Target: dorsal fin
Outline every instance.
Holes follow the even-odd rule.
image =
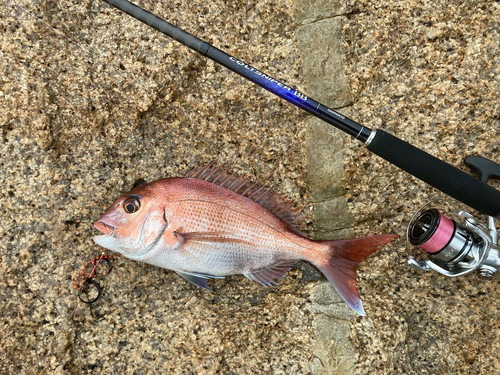
[[[213,161],[206,166],[199,168],[194,168],[187,173],[185,177],[200,179],[223,187],[231,190],[258,203],[288,224],[290,228],[302,235],[299,229],[305,227],[305,218],[300,209],[292,200],[283,197],[266,189],[260,184],[252,182],[250,178],[229,172],[230,168],[225,163],[217,165],[216,161]]]

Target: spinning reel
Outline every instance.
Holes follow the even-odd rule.
[[[458,276],[478,270],[484,278],[493,278],[500,267],[498,240],[494,220],[500,220],[500,192],[486,183],[490,177],[500,178],[500,166],[484,158],[473,156],[466,159],[465,163],[479,173],[480,180],[404,141],[380,129],[371,129],[352,120],[305,95],[297,90],[255,68],[126,0],[104,0],[109,4],[170,37],[193,50],[229,69],[283,99],[350,135],[366,145],[367,149],[391,163],[448,195],[485,215],[489,215],[488,229],[475,220],[473,216],[465,212],[460,213],[465,222],[463,225],[447,218],[434,209],[416,213],[408,229],[409,242],[418,246],[428,253],[429,259],[425,261],[410,258],[409,264],[423,270],[434,270],[448,276]]]
[[[448,218],[435,208],[421,209],[414,215],[408,227],[407,236],[410,243],[425,251],[428,255],[428,260],[419,260],[411,255],[408,261],[409,265],[415,268],[426,271],[434,270],[444,275],[452,277],[460,276],[476,271],[481,279],[500,279],[500,250],[498,242],[498,236],[494,218],[489,215],[487,227],[479,222],[470,214],[464,211],[460,211],[459,215],[463,220],[463,224]],[[500,178],[500,165],[479,156],[470,156],[465,159],[465,164],[478,173],[480,180],[486,183],[490,178]]]

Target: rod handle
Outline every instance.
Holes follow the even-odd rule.
[[[407,172],[459,201],[464,203],[484,214],[500,219],[500,192],[492,187],[449,164],[402,140],[381,130],[376,130],[375,135],[367,147],[372,152]]]

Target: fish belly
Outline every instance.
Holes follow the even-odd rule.
[[[176,232],[178,236],[180,245],[176,251],[168,251],[168,256],[160,256],[163,260],[153,259],[155,265],[174,270],[223,276],[238,274],[247,274],[285,261],[306,259],[307,248],[313,246],[313,242],[291,231],[283,221],[260,206],[252,203],[246,207],[239,202],[222,202],[181,202],[175,208],[175,217],[183,219],[176,224],[179,228]]]

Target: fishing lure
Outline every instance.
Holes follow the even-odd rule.
[[[107,250],[103,248],[101,254],[91,259],[83,265],[80,271],[75,277],[73,281],[73,285],[78,291],[78,297],[82,302],[90,304],[96,302],[102,295],[102,289],[98,282],[93,279],[99,277],[103,277],[110,273],[113,268],[113,259],[119,256],[120,254],[107,255],[105,252]]]

